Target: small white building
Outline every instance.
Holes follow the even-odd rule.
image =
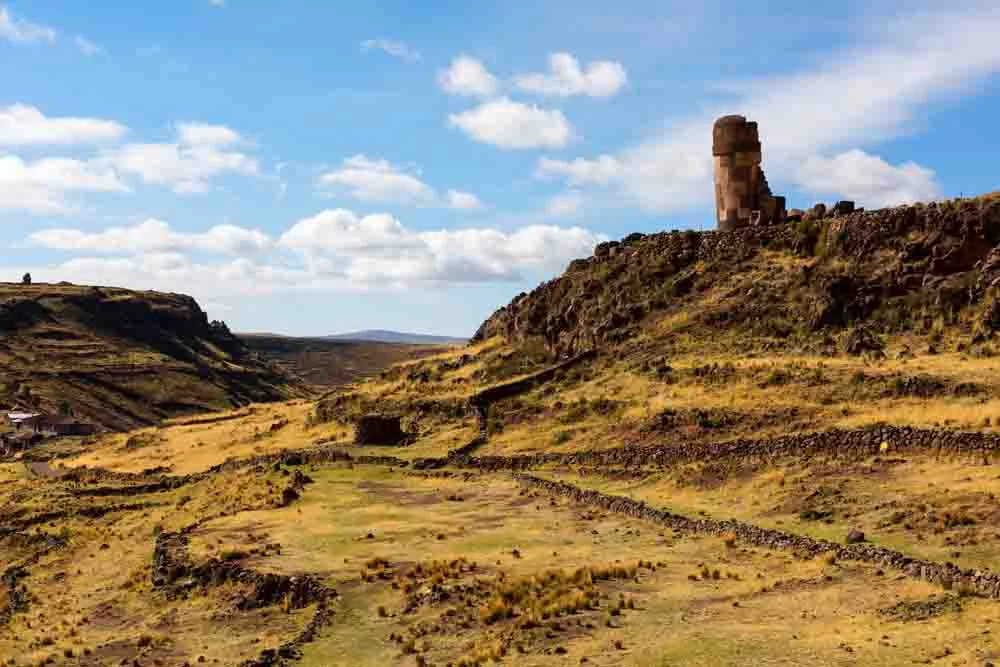
[[[6,418],[8,422],[15,430],[19,430],[22,425],[27,421],[40,416],[40,413],[36,413],[23,411],[12,411],[6,413]]]

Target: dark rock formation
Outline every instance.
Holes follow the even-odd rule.
[[[992,195],[977,199],[867,211],[851,210],[850,201],[836,204],[833,216],[820,206],[798,222],[737,228],[731,231],[658,233],[598,245],[591,258],[575,260],[564,274],[515,299],[486,320],[475,334],[476,341],[499,335],[513,342],[540,339],[554,352],[566,355],[616,344],[634,337],[647,316],[670,309],[685,310],[701,293],[723,285],[739,270],[767,270],[760,251],[792,252],[815,259],[797,276],[782,276],[772,285],[760,282],[743,302],[707,323],[716,328],[754,327],[778,319],[807,324],[810,331],[872,323],[876,329],[929,327],[929,323],[912,318],[915,303],[950,320],[967,311],[989,332],[1000,328],[1000,196]],[[791,291],[804,297],[798,300],[789,299]]]

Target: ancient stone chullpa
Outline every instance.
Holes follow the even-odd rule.
[[[742,115],[729,115],[718,119],[713,126],[713,153],[717,222],[719,230],[726,231],[755,224],[767,224],[783,220],[785,215],[785,197],[772,195],[762,167],[762,149],[756,122],[750,122]]]

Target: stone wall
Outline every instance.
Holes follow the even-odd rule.
[[[484,470],[524,470],[549,465],[571,465],[604,468],[631,468],[643,466],[665,467],[697,462],[730,462],[737,465],[767,463],[787,459],[801,461],[819,457],[852,460],[857,460],[882,453],[882,444],[886,442],[888,454],[924,452],[944,456],[967,457],[978,462],[988,462],[1000,452],[1000,435],[991,433],[925,429],[903,426],[875,425],[856,429],[844,430],[840,429],[765,439],[743,439],[721,442],[670,444],[646,446],[625,446],[611,449],[570,453],[544,453],[506,457],[485,456],[472,459],[469,464]]]
[[[897,551],[865,543],[844,545],[760,527],[735,520],[693,519],[651,506],[643,502],[626,497],[609,495],[560,482],[526,475],[517,478],[527,487],[540,490],[552,495],[567,497],[579,503],[632,518],[649,521],[683,532],[716,535],[734,534],[738,542],[769,549],[792,551],[804,558],[815,558],[830,553],[838,559],[865,562],[901,571],[910,577],[927,581],[949,589],[954,587],[962,591],[994,599],[1000,598],[1000,575],[987,570],[963,569],[951,563],[943,563],[914,558]]]

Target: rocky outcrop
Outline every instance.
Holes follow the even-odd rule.
[[[622,241],[599,244],[590,258],[574,260],[563,275],[521,295],[487,319],[476,333],[475,341],[500,336],[512,341],[542,339],[551,350],[564,354],[605,347],[632,337],[648,315],[669,309],[684,311],[698,293],[727,284],[736,271],[767,270],[760,253],[763,249],[816,258],[800,273],[773,284],[757,283],[750,294],[740,294],[741,307],[710,322],[715,327],[752,327],[770,315],[758,305],[780,303],[785,319],[803,323],[807,332],[871,323],[879,327],[918,327],[927,324],[907,316],[916,302],[951,319],[968,309],[984,312],[976,317],[992,330],[1000,327],[1000,249],[1000,194],[974,199],[865,211],[843,204],[820,216],[811,214],[799,221],[721,231],[633,234]],[[884,312],[889,305],[897,308],[900,322],[895,322]],[[802,295],[802,300],[789,300],[789,290]]]

